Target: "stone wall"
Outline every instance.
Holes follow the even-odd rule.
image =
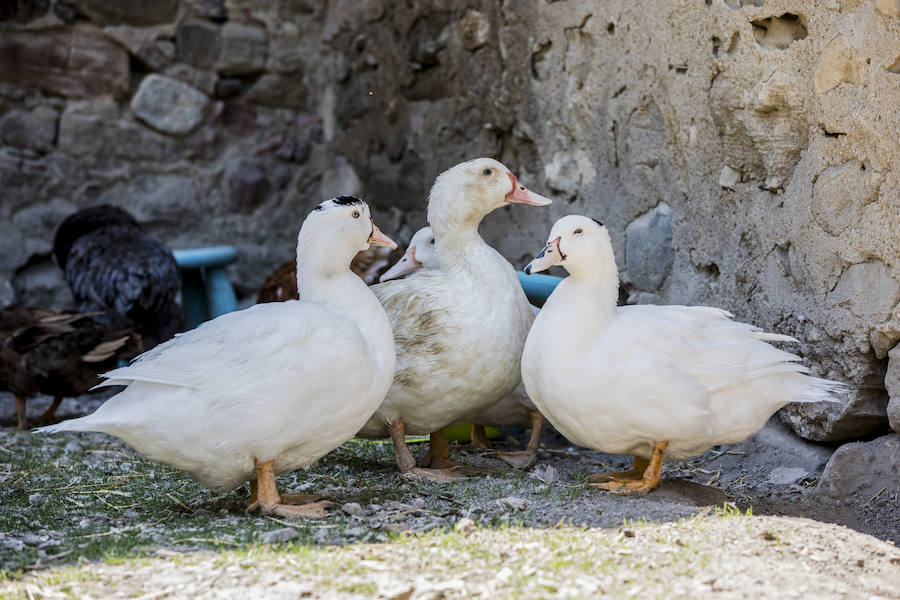
[[[49,257],[53,228],[76,207],[107,201],[128,208],[156,235],[175,248],[224,243],[237,245],[242,259],[232,272],[242,294],[252,293],[270,269],[291,256],[300,220],[315,203],[337,193],[358,193],[375,203],[382,228],[403,240],[424,223],[424,199],[434,175],[462,159],[493,155],[515,170],[525,184],[557,199],[550,209],[507,207],[486,219],[484,235],[518,266],[538,250],[553,221],[563,214],[584,211],[609,225],[623,272],[623,298],[630,302],[708,303],[730,309],[740,318],[801,338],[800,350],[817,374],[850,383],[846,404],[787,410],[783,416],[801,435],[818,440],[854,439],[887,428],[887,354],[900,340],[900,147],[900,0],[662,0],[642,3],[526,0],[445,2],[202,0],[0,0],[0,304],[66,305],[66,287]]]

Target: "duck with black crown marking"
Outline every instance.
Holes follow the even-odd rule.
[[[273,475],[308,465],[350,438],[378,408],[392,381],[395,363],[394,340],[384,309],[366,285],[348,268],[355,254],[372,244],[396,247],[372,222],[368,206],[360,199],[344,197],[324,202],[305,219],[298,237],[298,275],[303,281],[300,300],[261,304],[221,316],[175,338],[142,355],[133,365],[107,372],[105,385],[126,385],[125,390],[110,399],[93,414],[39,430],[44,432],[99,431],[120,437],[146,457],[186,471],[212,490],[230,490],[250,480],[252,496],[248,509],[289,517],[322,517],[327,503],[301,496],[279,496]]]

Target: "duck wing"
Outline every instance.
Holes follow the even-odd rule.
[[[191,388],[197,390],[233,392],[244,389],[262,389],[271,381],[301,381],[318,376],[323,381],[335,376],[334,370],[350,368],[353,362],[368,354],[368,347],[358,327],[347,318],[322,306],[294,301],[256,305],[244,310],[226,314],[205,323],[195,329],[180,334],[140,356],[130,365],[103,374],[106,379],[100,386],[127,385],[137,381]],[[294,371],[296,378],[284,377]]]

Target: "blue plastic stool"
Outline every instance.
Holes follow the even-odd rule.
[[[521,271],[517,271],[520,282],[530,303],[536,306],[541,307],[559,283],[564,278],[541,274],[536,274],[528,275]]]
[[[182,295],[186,326],[191,329],[208,320],[237,309],[237,301],[235,293],[224,268],[238,259],[236,249],[230,246],[216,246],[212,247],[177,250],[172,252],[181,271],[183,288]]]

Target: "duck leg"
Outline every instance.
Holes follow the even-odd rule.
[[[543,422],[543,417],[539,411],[530,411],[531,423],[531,435],[524,451],[506,452],[497,451],[496,454],[500,459],[515,468],[524,469],[531,467],[537,461],[537,452],[540,446],[540,438]]]
[[[470,446],[475,449],[484,450],[491,449],[492,447],[491,443],[487,438],[484,426],[473,424],[471,426]]]
[[[452,468],[434,468],[430,469],[417,467],[416,462],[405,441],[405,424],[402,419],[397,418],[391,425],[390,429],[397,465],[403,475],[411,477],[443,482],[466,478],[463,474]],[[449,461],[449,450],[447,450],[448,459]],[[429,456],[433,452],[429,449]]]
[[[617,494],[628,495],[632,494],[637,495],[647,494],[659,485],[661,474],[662,463],[665,451],[668,445],[667,441],[653,443],[651,457],[639,480],[623,477],[591,484],[597,487],[608,490]]]
[[[255,460],[257,476],[256,482],[251,481],[251,501],[246,510],[251,512],[258,509],[262,515],[272,514],[284,517],[309,518],[325,518],[325,509],[333,503],[321,501],[297,505],[285,501],[293,494],[281,497],[278,493],[275,483],[273,467],[273,461],[259,462]]]
[[[308,504],[322,499],[322,496],[317,494],[309,494],[292,493],[280,495],[282,504]],[[251,495],[250,500],[251,505],[257,502],[258,492],[258,483],[255,479],[249,482]]]
[[[58,408],[62,400],[62,396],[55,396],[53,400],[51,405],[46,410],[38,419],[38,423],[42,424],[49,423],[55,416],[56,411]]]
[[[435,468],[445,471],[451,470],[473,475],[482,475],[488,473],[489,470],[455,463],[450,458],[450,452],[443,429],[430,434],[429,450],[422,462],[423,466]]]
[[[18,420],[18,429],[23,430],[27,428],[28,422],[26,408],[26,399],[22,396],[16,395],[15,398],[16,408]]]
[[[607,482],[615,479],[638,480],[642,478],[644,472],[649,464],[648,460],[635,456],[633,466],[631,470],[627,471],[604,473],[593,475],[588,478],[590,482],[595,483]]]

